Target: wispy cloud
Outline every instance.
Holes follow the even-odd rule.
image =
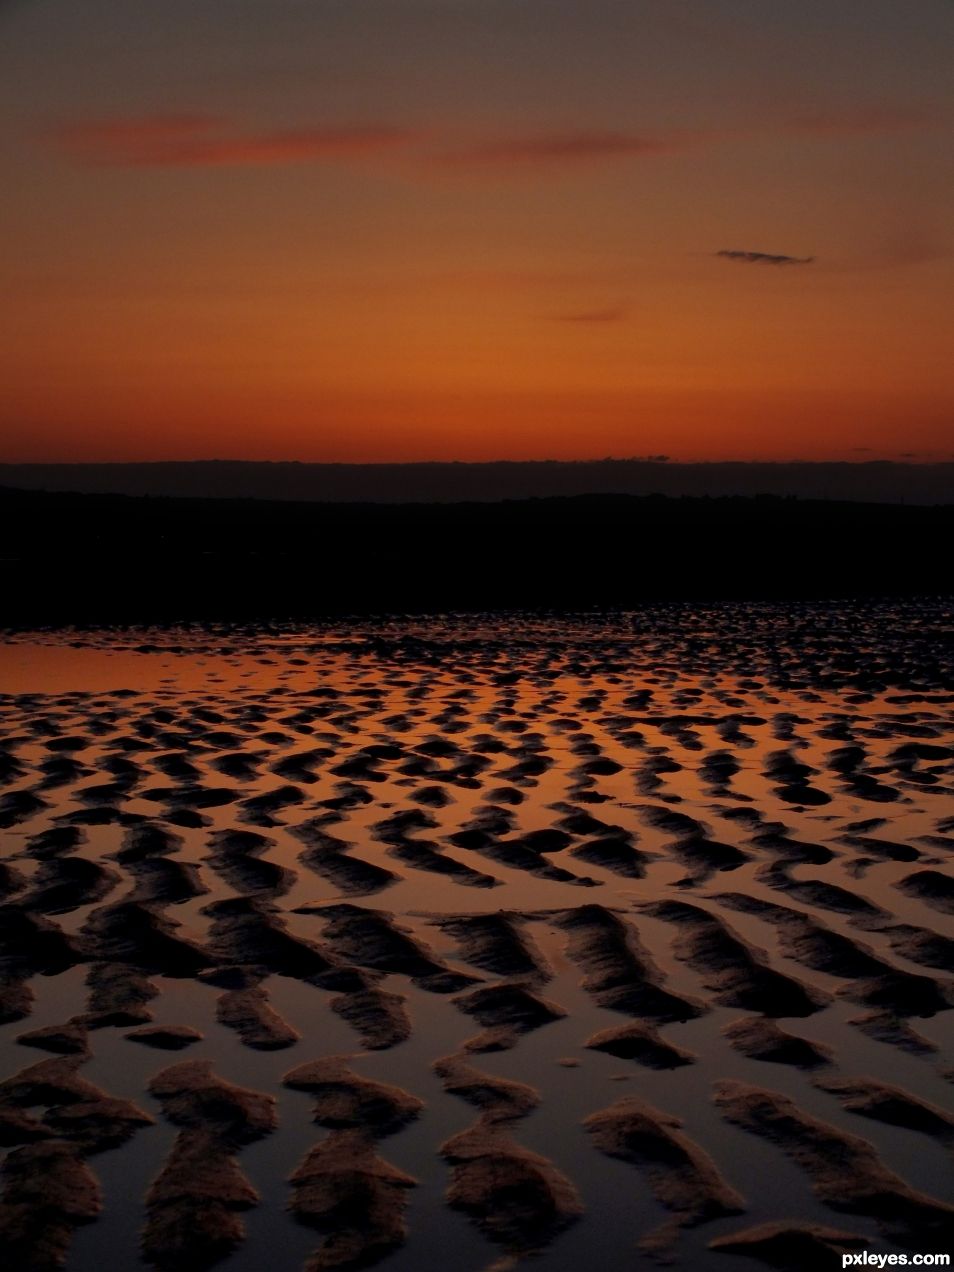
[[[649,160],[758,136],[758,132],[679,129],[659,132],[613,127],[551,129],[534,133],[513,132],[481,137],[455,137],[452,125],[443,137],[381,122],[255,129],[206,113],[181,113],[83,120],[61,124],[44,137],[76,162],[92,166],[136,168],[177,168],[271,166],[355,160],[401,154],[414,161],[418,176],[455,173],[497,176],[509,174],[547,175],[619,162]],[[855,110],[832,110],[794,116],[764,126],[779,139],[792,135],[818,139],[899,132],[938,122],[937,113],[924,106],[910,109],[871,107]],[[788,263],[787,257],[770,263]]]
[[[280,165],[352,159],[386,152],[406,144],[413,134],[388,125],[361,125],[244,132],[215,117],[203,115],[170,115],[102,121],[90,121],[62,126],[53,132],[53,141],[73,159],[89,165],[123,167],[211,167]]]
[[[810,265],[817,259],[813,256],[805,257],[799,257],[783,254],[776,254],[757,251],[730,249],[720,249],[714,256],[737,263],[776,266]]]
[[[950,238],[943,236],[935,227],[913,224],[906,226],[898,226],[881,241],[872,252],[868,261],[868,266],[889,268],[924,265],[949,258],[951,254]]]
[[[650,157],[684,149],[697,138],[684,135],[667,137],[611,130],[542,133],[536,135],[490,138],[447,150],[435,156],[434,161],[441,166],[467,168],[516,168],[559,167],[585,165],[609,160]]]
[[[75,161],[91,166],[176,168],[280,165],[374,157],[402,151],[413,156],[420,172],[470,172],[545,171],[663,154],[684,149],[699,139],[685,135],[662,137],[610,130],[553,132],[528,136],[514,135],[454,141],[451,136],[441,145],[435,145],[433,136],[386,124],[247,130],[216,116],[194,113],[70,122],[48,131],[46,139]]]
[[[503,136],[481,139],[449,149],[432,157],[436,163],[450,167],[475,168],[550,168],[587,165],[616,160],[651,158],[758,136],[764,127],[727,129],[700,128],[658,132],[611,128],[540,132],[536,134]],[[941,117],[932,106],[894,107],[875,105],[804,113],[763,126],[777,137],[795,134],[819,139],[905,132],[937,124]]]
[[[906,107],[872,105],[855,108],[831,109],[797,115],[784,121],[783,128],[789,132],[822,138],[903,133],[931,126],[939,122],[940,116],[934,108],[926,105]]]

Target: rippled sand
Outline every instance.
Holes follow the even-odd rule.
[[[954,715],[954,615],[943,603],[896,606],[665,607],[629,617],[476,617],[343,623],[335,627],[15,634],[0,649],[0,1185],[0,1247],[14,1268],[353,1268],[379,1261],[394,1272],[512,1268],[528,1258],[542,1271],[666,1261],[699,1269],[834,1266],[841,1251],[945,1251],[954,1247],[954,1016]]]

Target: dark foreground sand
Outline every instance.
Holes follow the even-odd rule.
[[[558,1272],[599,1260],[608,1270],[659,1262],[700,1269],[836,1267],[842,1253],[954,1251],[954,713],[950,609],[927,605],[662,609],[610,619],[477,616],[289,630],[147,630],[11,637],[0,650],[0,1253],[10,1269],[351,1269],[382,1262],[395,1272],[533,1267]]]

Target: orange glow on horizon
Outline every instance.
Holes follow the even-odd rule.
[[[948,19],[937,13],[923,30],[873,6],[863,83],[844,71],[857,31],[826,14],[766,12],[755,24],[714,0],[686,0],[675,23],[665,6],[560,0],[545,42],[534,6],[435,6],[427,25],[407,0],[368,1],[386,23],[383,43],[350,11],[275,0],[267,20],[240,13],[223,46],[218,8],[203,0],[151,16],[107,0],[86,25],[65,0],[5,10],[0,86],[7,228],[0,249],[0,283],[8,300],[0,349],[0,461],[226,458],[325,460],[568,458],[662,454],[678,459],[949,458],[954,407],[950,297],[954,289],[954,244],[939,209],[951,202],[949,67],[941,56]]]

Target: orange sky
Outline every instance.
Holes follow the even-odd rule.
[[[8,178],[0,276],[6,301],[0,350],[0,460],[234,458],[359,459],[584,457],[665,453],[677,459],[947,457],[954,453],[951,212],[954,181],[949,53],[954,41],[954,7],[944,1],[808,0],[795,8],[738,0],[524,0],[267,0],[165,0],[161,7],[144,0],[24,0],[0,6],[0,155]]]

